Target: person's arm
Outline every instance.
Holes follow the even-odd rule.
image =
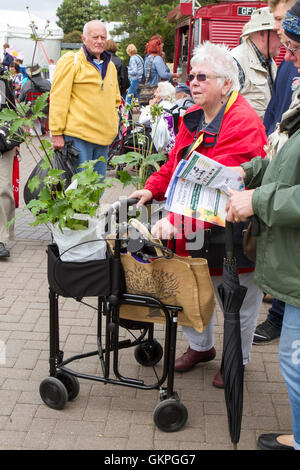
[[[255,157],[249,162],[243,163],[241,166],[245,174],[244,178],[245,186],[249,189],[256,188],[260,186],[265,172],[270,162],[267,158],[263,159],[260,157]]]
[[[170,80],[172,77],[172,73],[167,71],[166,65],[165,64],[161,56],[156,56],[153,61],[153,65],[154,65],[159,76],[161,80]]]
[[[131,56],[129,61],[128,70],[128,75],[131,80],[136,80],[138,77],[138,66],[137,62],[138,58],[135,56]]]
[[[265,184],[256,189],[253,193],[252,202],[253,210],[267,226],[279,226],[293,228],[299,230],[300,226],[300,185],[296,185],[288,187],[284,182],[275,182],[273,183]]]

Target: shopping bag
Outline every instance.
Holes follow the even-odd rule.
[[[66,180],[65,188],[70,185],[72,177],[75,173],[74,165],[78,157],[78,151],[73,147],[72,142],[66,142],[64,148],[60,150],[56,149],[53,156],[51,163],[53,168],[63,170],[62,179]],[[43,161],[41,160],[35,167],[31,173],[25,185],[23,195],[25,203],[28,204],[32,199],[37,199],[40,192],[43,186],[43,179],[47,176],[49,169],[43,169],[42,166]],[[38,176],[40,180],[40,184],[38,188],[31,192],[28,186],[29,181],[35,176]]]
[[[74,218],[88,221],[88,227],[83,230],[73,230],[67,227],[60,228],[57,223],[53,225],[50,223],[50,227],[54,240],[58,247],[61,261],[66,262],[84,262],[98,260],[106,258],[106,242],[103,237],[104,229],[104,222],[96,217],[91,218],[88,214],[75,214]]]
[[[176,256],[171,259],[162,258],[147,262],[127,253],[120,256],[124,272],[126,292],[131,294],[150,295],[165,304],[183,307],[183,311],[179,312],[178,323],[182,325],[192,327],[199,332],[203,332],[211,319],[215,304],[214,293],[206,259],[195,259]],[[119,317],[142,322],[165,323],[165,315],[160,309],[147,307],[134,307],[121,304]]]

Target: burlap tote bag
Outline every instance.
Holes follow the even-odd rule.
[[[149,295],[158,299],[166,305],[175,305],[183,307],[183,311],[179,312],[178,321],[180,325],[192,327],[199,332],[203,332],[211,319],[215,304],[214,293],[207,263],[207,260],[175,256],[171,259],[157,259],[147,263],[139,260],[130,254],[122,254],[121,260],[125,275],[126,292],[132,294]],[[127,305],[121,305],[119,317],[142,322],[165,323],[165,314],[159,309],[154,309],[146,307],[134,307]]]

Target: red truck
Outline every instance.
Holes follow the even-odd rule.
[[[240,37],[244,24],[248,22],[253,11],[256,9],[268,6],[267,2],[251,1],[222,1],[212,4],[198,7],[195,1],[189,2],[181,0],[181,3],[173,10],[169,13],[168,18],[169,21],[176,24],[175,29],[174,68],[175,73],[179,68],[182,72],[182,77],[181,81],[186,81],[186,76],[190,68],[190,60],[194,47],[206,40],[216,43],[225,43],[231,49],[239,45]],[[283,47],[279,55],[275,60],[278,65],[285,55]]]

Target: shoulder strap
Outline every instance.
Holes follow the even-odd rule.
[[[77,62],[78,56],[78,52],[75,52],[74,55],[74,65],[75,67]]]
[[[238,96],[238,91],[234,90],[233,90],[227,103],[224,114],[225,115],[226,113],[234,103],[236,100]],[[189,152],[187,157],[185,158],[188,159],[193,151],[202,143],[204,135],[204,132],[201,132],[197,139],[195,140],[194,144]]]
[[[153,61],[155,56],[152,56],[149,62],[148,68],[146,76],[145,84],[147,84],[150,77],[150,73],[152,64]]]

